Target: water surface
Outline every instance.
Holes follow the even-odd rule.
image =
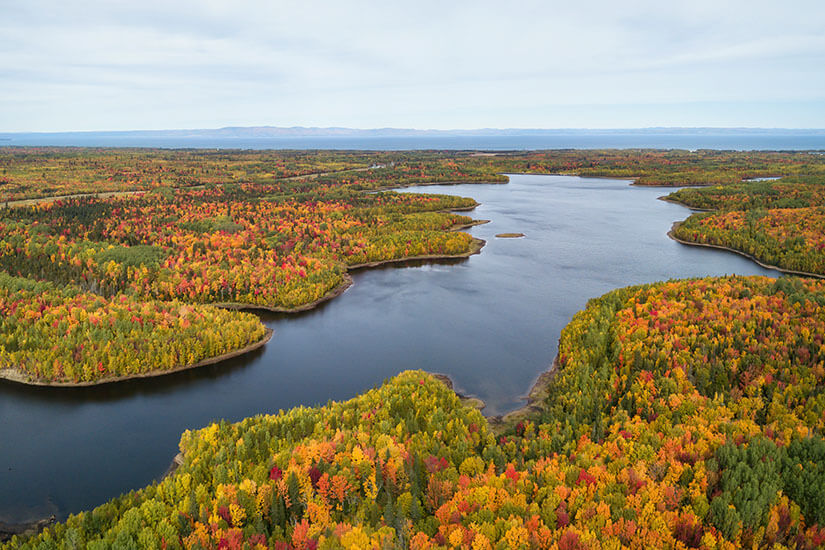
[[[825,150],[825,133],[821,130],[730,130],[674,129],[673,131],[617,130],[562,130],[511,135],[426,135],[422,136],[388,135],[358,136],[293,136],[257,137],[212,135],[166,135],[162,132],[79,132],[57,133],[0,133],[0,146],[50,146],[255,149],[382,150],[510,150],[640,148],[675,149],[758,150]]]
[[[632,187],[625,181],[558,176],[513,176],[507,185],[434,186],[413,190],[470,196],[482,203],[471,215],[492,222],[472,228],[471,234],[488,241],[481,254],[462,260],[356,271],[353,286],[344,294],[316,310],[296,315],[267,315],[263,319],[276,333],[268,345],[251,355],[201,369],[110,386],[69,390],[0,383],[0,519],[16,521],[89,509],[122,492],[144,486],[165,471],[176,452],[181,432],[222,418],[233,421],[259,413],[350,398],[407,368],[449,373],[460,391],[480,396],[488,405],[486,414],[500,414],[518,407],[533,381],[554,359],[560,330],[589,299],[617,287],[672,278],[735,273],[777,275],[734,253],[681,245],[665,236],[672,223],[690,214],[684,207],[656,200],[668,190]],[[495,233],[524,232],[524,239],[496,239]]]

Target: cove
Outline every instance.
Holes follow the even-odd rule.
[[[408,192],[444,193],[472,197],[482,204],[471,215],[491,222],[471,228],[470,234],[487,242],[481,254],[458,260],[396,264],[353,272],[354,285],[340,296],[314,310],[297,314],[263,314],[262,319],[275,333],[269,344],[252,354],[219,364],[162,377],[91,388],[35,388],[0,382],[0,521],[20,522],[89,509],[125,491],[140,488],[163,474],[175,454],[181,432],[221,419],[232,422],[256,414],[350,398],[404,369],[417,368],[449,375],[460,392],[478,396],[487,403],[487,416],[516,409],[535,378],[552,363],[561,329],[588,300],[617,287],[672,278],[732,274],[779,275],[731,252],[680,245],[666,236],[673,222],[688,217],[689,209],[656,199],[670,190],[629,186],[628,181],[557,176],[513,175],[509,184],[471,184],[404,189]],[[522,239],[495,238],[503,233],[524,233]]]

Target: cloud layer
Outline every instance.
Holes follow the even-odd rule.
[[[213,1],[69,2],[29,0],[4,3],[0,27],[0,131],[36,131],[215,127],[241,125],[455,128],[500,127],[630,127],[668,125],[824,127],[825,121],[825,14],[820,1],[694,1],[677,7],[662,1],[494,2],[412,2]]]

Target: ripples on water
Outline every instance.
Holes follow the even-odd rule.
[[[734,274],[777,275],[734,253],[680,245],[665,236],[673,221],[687,217],[688,209],[655,199],[668,190],[630,187],[627,181],[556,176],[513,176],[507,185],[456,185],[405,190],[471,196],[483,204],[470,215],[492,222],[472,228],[471,234],[488,242],[481,254],[463,260],[401,264],[355,272],[353,288],[314,311],[293,315],[264,315],[264,322],[276,332],[267,347],[248,356],[212,366],[159,378],[77,390],[33,388],[0,382],[0,519],[19,521],[89,509],[125,491],[144,486],[163,473],[175,454],[181,432],[223,418],[233,422],[255,414],[349,398],[408,368],[448,373],[462,392],[477,395],[487,402],[486,414],[498,414],[517,408],[534,379],[553,362],[560,330],[587,300],[617,287],[678,277]],[[495,233],[525,233],[524,239],[496,239]]]

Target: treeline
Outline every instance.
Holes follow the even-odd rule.
[[[168,188],[197,188],[201,186],[288,183],[302,182],[323,186],[353,186],[359,189],[373,189],[425,183],[507,182],[506,173],[555,173],[635,179],[637,184],[670,186],[739,184],[743,179],[784,176],[825,177],[825,157],[807,152],[643,150],[562,150],[481,154],[463,151],[283,151],[104,149],[0,147],[0,203],[28,198],[90,193],[154,190]]]
[[[825,207],[787,209],[757,209],[692,215],[674,230],[674,237],[693,243],[723,246],[750,254],[761,262],[788,270],[816,274],[825,274]]]
[[[69,519],[26,541],[13,539],[10,548],[275,548],[279,549],[396,547],[424,548],[739,548],[743,547],[820,548],[825,542],[825,443],[823,439],[825,367],[825,284],[806,280],[727,277],[668,282],[616,290],[590,302],[561,333],[558,371],[542,411],[496,437],[476,410],[463,406],[455,394],[423,372],[406,372],[353,400],[247,419],[237,424],[220,423],[182,435],[183,465],[169,478]]]
[[[107,299],[72,287],[57,287],[51,283],[10,276],[0,270],[0,376],[27,382],[66,384],[88,383],[160,372],[190,365],[237,350],[262,339],[267,331],[256,316],[207,306],[192,306],[177,302],[144,301],[122,294]]]
[[[53,147],[0,147],[0,202],[32,198],[74,194],[149,190],[161,187],[188,187],[215,184],[254,182],[262,183],[282,178],[316,173],[320,171],[336,171],[366,167],[380,160],[380,156],[370,152],[302,151],[194,150],[75,148]]]
[[[816,274],[825,274],[825,209],[825,175],[786,177],[774,180],[741,182],[736,184],[701,188],[686,188],[670,194],[667,198],[693,208],[709,210],[714,213],[694,214],[674,229],[673,234],[676,238],[692,243],[726,247],[749,254],[764,263],[788,270]]]
[[[498,173],[550,173],[634,179],[636,184],[669,186],[735,184],[745,179],[782,176],[825,176],[825,158],[821,155],[804,152],[735,151],[700,150],[696,151],[634,149],[614,150],[572,150],[540,151],[525,153],[509,153],[492,156],[472,156],[461,162]]]
[[[801,208],[825,205],[825,176],[798,176],[796,177],[787,177],[777,180],[746,182],[702,188],[685,188],[670,194],[667,198],[693,208],[708,210],[748,210],[762,208]]]

